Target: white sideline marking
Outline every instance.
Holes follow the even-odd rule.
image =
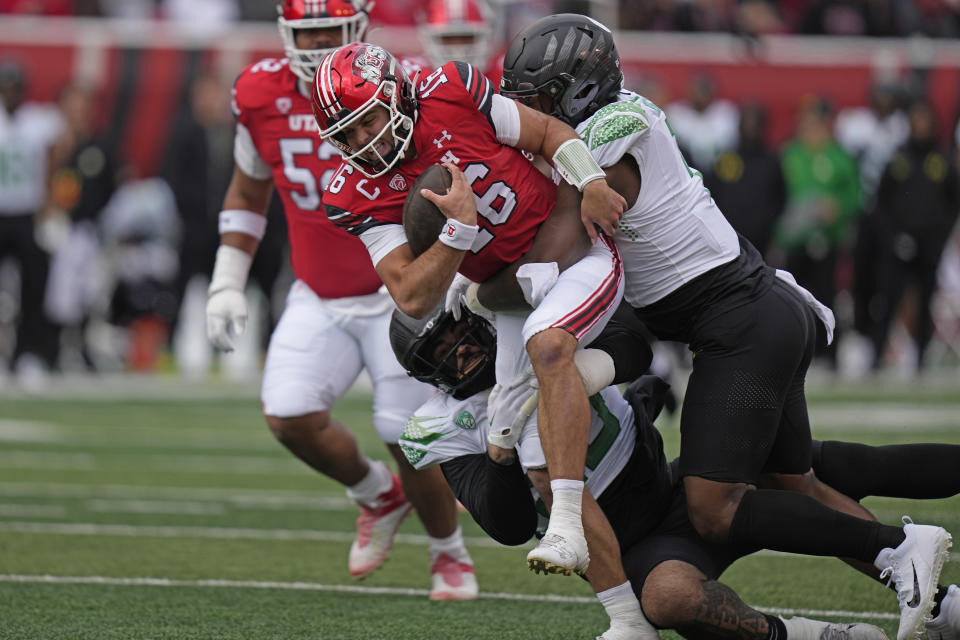
[[[425,597],[430,594],[426,589],[387,587],[371,587],[352,585],[338,585],[303,582],[246,581],[210,579],[206,580],[181,580],[161,578],[118,578],[99,576],[68,576],[0,574],[0,582],[19,583],[75,584],[125,586],[196,587],[321,591],[373,595],[387,595]],[[899,614],[876,612],[765,607],[749,605],[756,609],[776,614],[863,619],[899,619]],[[566,603],[593,604],[597,602],[595,597],[495,592],[479,592],[480,599]]]
[[[278,529],[172,526],[153,526],[83,523],[54,523],[15,521],[6,522],[0,521],[0,532],[28,533],[62,535],[89,535],[135,537],[147,536],[169,538],[191,537],[221,539],[294,540],[308,540],[351,543],[355,536],[354,532]],[[394,543],[422,546],[429,546],[429,538],[425,535],[400,533],[395,536]],[[463,537],[467,547],[509,548],[487,537]]]

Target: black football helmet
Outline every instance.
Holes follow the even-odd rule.
[[[398,310],[394,310],[389,329],[390,342],[398,360],[410,376],[434,386],[458,399],[464,399],[493,386],[495,382],[496,335],[492,324],[462,306],[460,320],[455,320],[452,314],[439,307],[424,319],[415,319]],[[464,353],[460,352],[462,346],[472,347]]]
[[[500,91],[502,95],[527,103],[541,94],[548,96],[552,102],[547,113],[575,127],[601,106],[613,100],[621,88],[623,78],[620,66],[620,61],[610,29],[588,16],[567,13],[548,16],[533,23],[514,38],[505,54]]]

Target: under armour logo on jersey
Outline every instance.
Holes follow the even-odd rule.
[[[452,151],[449,150],[444,153],[440,160],[440,163],[444,163],[451,162],[449,163],[459,164],[459,158],[454,155]]]
[[[280,113],[285,115],[289,112],[292,107],[292,102],[291,98],[287,97],[278,97],[275,102],[277,108]]]
[[[392,189],[399,192],[403,192],[408,190],[408,186],[404,177],[399,174],[395,174],[391,179],[388,186]]]
[[[452,136],[445,130],[443,130],[438,138],[433,140],[433,142],[438,148],[442,149],[444,142],[452,139]]]

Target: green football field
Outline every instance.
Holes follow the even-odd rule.
[[[78,384],[41,396],[25,397],[10,389],[0,394],[0,638],[5,639],[377,639],[592,639],[606,628],[606,616],[586,583],[574,577],[532,575],[524,566],[527,547],[507,548],[488,540],[465,513],[462,522],[482,592],[477,602],[429,602],[426,538],[415,517],[405,521],[389,561],[364,581],[353,580],[345,567],[356,511],[340,487],[309,470],[272,439],[260,415],[256,388],[213,383],[193,385],[172,378],[125,378]],[[878,444],[923,441],[960,443],[960,375],[908,385],[891,381],[846,386],[824,382],[809,385],[810,408],[815,437],[856,440]],[[740,561],[722,577],[750,604],[768,612],[841,620],[868,620],[895,634],[898,616],[895,595],[836,560],[764,553]],[[960,498],[916,502],[871,498],[865,502],[884,522],[897,523],[902,515],[960,532]],[[354,428],[364,450],[372,457],[388,457],[372,430],[369,395],[355,390],[338,405],[334,415]],[[669,456],[677,453],[679,442],[676,419],[660,418]],[[960,563],[947,564],[943,581],[960,581]]]

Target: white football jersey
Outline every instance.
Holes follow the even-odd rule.
[[[404,427],[399,443],[409,462],[417,469],[427,468],[459,456],[486,452],[489,423],[487,416],[487,392],[481,392],[462,401],[442,392],[438,392],[417,410]],[[611,386],[590,398],[591,412],[591,423],[584,475],[586,486],[595,497],[599,496],[618,475],[632,455],[636,439],[636,428],[632,409],[616,387]],[[521,434],[518,449],[520,463],[526,469],[545,467],[546,463],[536,428],[537,411],[530,416]],[[534,491],[535,499],[540,496]]]
[[[626,280],[625,299],[633,306],[639,308],[652,304],[707,271],[736,258],[740,252],[738,236],[716,205],[703,183],[701,174],[687,165],[663,111],[643,96],[625,90],[620,92],[618,101],[604,106],[576,128],[601,167],[613,166],[628,154],[637,162],[642,182],[637,200],[624,214],[614,238],[622,257]]]
[[[33,103],[24,103],[12,115],[0,107],[0,215],[26,214],[35,213],[43,204],[47,192],[48,154],[51,147],[64,130],[65,126],[62,116],[56,106]]]

